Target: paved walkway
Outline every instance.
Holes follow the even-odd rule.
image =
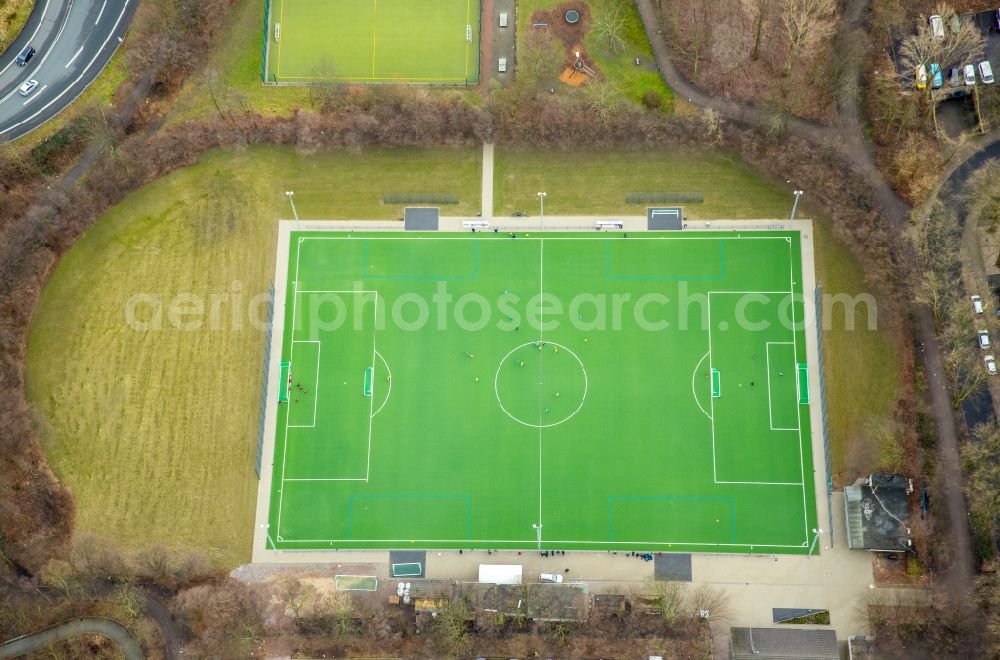
[[[114,641],[123,652],[127,660],[142,660],[144,656],[138,644],[128,631],[120,624],[109,619],[97,618],[77,618],[33,634],[20,637],[0,645],[0,658],[14,658],[26,655],[49,645],[68,640],[79,635],[102,635]]]
[[[494,145],[491,143],[483,143],[482,171],[482,196],[481,194],[482,206],[481,216],[484,220],[493,218],[494,198]]]

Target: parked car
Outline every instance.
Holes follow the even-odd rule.
[[[981,296],[977,295],[971,295],[971,300],[975,314],[980,315],[984,313],[984,305]]]
[[[987,371],[990,375],[997,375],[998,371],[997,366],[995,359],[993,355],[985,355],[984,360]]]
[[[983,330],[978,331],[978,340],[980,347],[984,350],[989,348],[990,344],[989,335],[987,330],[983,329]]]
[[[939,39],[945,37],[944,23],[940,15],[932,15],[929,19],[929,23],[934,37]]]
[[[28,45],[21,52],[16,59],[16,64],[19,66],[25,66],[29,60],[33,57],[36,52],[32,46]]]
[[[22,84],[19,88],[18,91],[21,96],[27,97],[36,89],[38,85],[38,81],[33,79],[29,79]]]
[[[540,573],[540,582],[563,583],[563,575],[558,573]]]
[[[961,21],[957,13],[953,13],[950,20],[950,27],[953,34],[957,34],[961,28]]]
[[[916,89],[921,90],[926,89],[927,85],[927,73],[925,65],[919,65],[915,71],[915,85]]]
[[[968,64],[964,66],[964,84],[967,86],[973,86],[976,84],[975,75],[975,68],[972,64]]]
[[[932,63],[930,66],[930,73],[932,89],[938,89],[942,87],[943,83],[943,79],[940,67],[938,63]]]
[[[983,61],[979,63],[979,68],[980,76],[984,84],[994,84],[994,76],[989,61]]]
[[[958,87],[961,83],[961,77],[959,69],[955,67],[950,68],[949,83],[952,87]]]

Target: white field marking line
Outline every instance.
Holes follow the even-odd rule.
[[[68,69],[76,59],[82,52],[85,46],[81,46],[78,50],[73,56],[66,64],[63,69]]]
[[[374,319],[373,317],[372,360],[371,364],[372,372],[372,390],[370,398],[369,424],[368,435],[368,451],[365,482],[367,483],[370,477],[372,435],[374,411],[374,397],[376,377],[375,372],[375,363],[377,352],[376,348],[377,330],[378,292],[375,292]]]
[[[280,538],[280,528],[282,511],[285,477],[286,463],[288,451],[288,437],[289,415],[286,410],[286,420],[283,446],[281,480],[279,494],[279,502],[275,536]],[[293,284],[293,295],[292,320],[290,334],[293,338],[297,321],[296,311],[298,297],[297,292],[300,260],[301,248],[301,240],[296,246],[296,253],[295,270]]]
[[[64,88],[58,95],[32,115],[0,131],[1,135],[34,119],[57,101],[68,92],[85,76],[87,71],[97,59],[117,30],[126,10],[129,0],[126,0],[122,7],[122,10],[104,42],[84,68],[79,76],[67,85]],[[65,23],[64,24],[52,45],[58,40],[62,33]],[[90,85],[89,81],[84,88],[75,96],[79,96]],[[53,50],[50,45],[50,50],[46,53],[46,57]],[[37,66],[41,67],[41,63]]]
[[[302,543],[345,543],[349,544],[364,543],[416,543],[423,544],[436,543],[511,544],[523,544],[532,545],[537,543],[537,539],[521,540],[489,539],[469,539],[465,538],[457,539],[286,539],[282,538],[280,542],[289,544]],[[667,546],[671,545],[712,547],[767,548],[802,548],[807,546],[800,544],[730,543],[667,541],[645,541],[639,540],[617,541],[558,540],[550,540],[549,544],[571,544],[600,546],[605,545],[654,545]]]
[[[314,409],[313,413],[312,424],[308,425],[289,425],[288,428],[316,428],[318,408],[318,389],[321,360],[321,349],[322,343],[318,340],[293,340],[292,341],[293,364],[295,362],[294,357],[294,344],[311,344],[315,343],[317,345],[316,368],[316,372],[314,384]]]
[[[766,485],[770,486],[777,485],[799,486],[805,489],[804,478],[804,467],[803,470],[803,482],[773,482],[751,481],[720,481],[717,477],[714,417],[714,396],[710,400],[712,425],[713,475],[714,483],[721,484],[760,485]],[[719,293],[726,294],[731,292],[722,292],[711,291],[707,292],[708,300],[707,312],[708,320],[709,352],[710,361],[709,365],[712,370],[711,354],[712,350],[711,345],[711,335],[712,331],[711,316],[711,297],[713,293]],[[785,292],[745,292],[748,293],[779,293],[787,296],[789,292]],[[801,432],[799,446],[801,458]]]
[[[364,477],[358,477],[356,478],[288,478],[283,480],[287,482],[309,482],[318,481],[322,482],[327,481],[367,481],[368,479]]]
[[[323,294],[327,293],[350,294],[359,294],[364,293],[373,294],[377,294],[377,290],[362,290],[359,289],[355,290],[298,290],[297,294]]]
[[[692,374],[692,392],[694,400],[701,411],[711,420],[712,418],[710,414],[702,407],[696,393],[696,387],[695,385],[696,379],[700,366],[709,355],[707,352],[696,365]],[[711,371],[710,373],[710,381],[711,379]]]
[[[481,237],[443,236],[428,237],[424,236],[373,236],[369,235],[357,236],[352,233],[342,236],[304,236],[299,240],[371,240],[394,241],[446,241],[450,240],[467,241],[481,240]],[[637,236],[628,241],[650,241],[747,240],[778,240],[788,242],[787,236],[732,236],[728,235],[708,236]],[[518,235],[518,240],[535,241],[601,241],[608,240],[607,235],[594,237],[578,236],[572,237],[562,236],[530,237],[523,234]],[[312,231],[333,233],[337,232],[346,233],[346,230],[340,230],[332,228],[313,229]],[[378,233],[377,229],[370,231],[362,229],[356,231],[363,234]]]
[[[538,528],[536,534],[536,543],[540,545],[542,537],[542,437],[542,427],[540,423],[538,431]],[[544,309],[544,240],[539,240],[539,247],[540,262],[539,283],[540,291],[539,298],[540,312]],[[544,371],[544,344],[539,363],[540,367],[540,375],[539,402],[539,422],[542,418]],[[539,319],[539,330],[540,342],[544,340],[543,322],[541,313]]]
[[[104,0],[100,9],[97,17],[94,23],[95,26],[99,23],[107,4],[107,0]]]
[[[43,23],[44,23],[45,15],[49,7],[49,0],[44,0],[44,4],[41,16],[37,25],[36,26],[34,31],[26,43],[30,45],[37,35]],[[12,60],[7,65],[0,70],[0,76],[4,73],[12,66],[13,66],[16,60]],[[13,89],[12,92],[0,100],[1,102],[10,96],[13,92]]]
[[[771,345],[794,345],[793,342],[776,342],[772,341],[765,344],[766,362],[767,384],[769,420],[769,426],[772,431],[798,431],[798,428],[775,428],[773,424],[772,403],[770,389],[771,389],[770,368],[769,349]]]
[[[713,474],[713,482],[718,483],[716,460],[716,443],[714,419],[714,396],[710,396],[710,408],[711,412],[709,416],[710,420],[712,448]],[[709,292],[708,297],[707,313],[708,327],[708,350],[707,354],[709,359],[710,387],[713,370],[712,351],[712,333],[711,310],[711,295]],[[721,392],[721,375],[720,377],[720,394]]]
[[[392,381],[391,376],[391,371],[384,357],[378,352],[376,352],[377,357],[381,360],[387,371],[388,385],[386,397],[379,409],[372,414],[372,417],[380,413],[387,403],[391,394]]]
[[[806,481],[804,467],[804,458],[801,416],[802,405],[796,401],[796,406],[800,461],[800,477],[802,481],[802,493],[804,528],[804,544],[808,544],[810,531],[808,520],[808,512],[806,489]],[[789,277],[790,287],[788,295],[792,297],[793,303],[790,307],[792,339],[793,343],[793,362],[796,366],[795,370],[796,376],[796,397],[798,393],[797,340],[796,321],[794,315],[795,308],[794,299],[794,262],[792,256],[791,240],[788,244]],[[804,295],[803,291],[803,304],[805,304]]]
[[[532,424],[518,418],[509,412],[502,403],[499,392],[499,379],[501,370],[509,357],[515,352],[524,347],[537,344],[537,341],[529,341],[514,347],[501,359],[495,372],[494,391],[498,406],[504,413],[514,421],[528,427],[542,429],[557,426],[567,422],[581,410],[589,391],[589,378],[583,363],[576,353],[564,345],[550,341],[548,345],[555,346],[569,353],[579,364],[584,377],[584,389],[580,404],[571,414],[559,421],[549,424]]]
[[[22,103],[22,106],[26,106],[29,102],[30,103],[34,100],[46,89],[48,85],[47,84],[39,88],[38,92],[32,96]]]

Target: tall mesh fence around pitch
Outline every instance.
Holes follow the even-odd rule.
[[[832,496],[833,490],[831,452],[830,448],[828,418],[826,389],[825,382],[825,369],[822,332],[823,325],[822,320],[822,296],[821,287],[817,284],[814,293],[815,316],[816,322],[816,336],[818,352],[818,368],[820,395],[821,427],[824,450],[824,458],[826,470],[826,486],[828,503],[829,529],[829,543],[832,548],[834,540]]]
[[[263,29],[261,53],[261,77],[263,82],[267,83],[267,71],[269,60],[269,38],[270,16],[271,0],[264,0],[265,8],[263,22]]]
[[[274,299],[274,285],[272,280],[269,285],[269,297],[267,311],[267,328],[265,334],[261,392],[259,409],[258,434],[255,461],[255,471],[258,478],[260,478],[263,456],[266,412],[268,397],[268,381],[273,323]]]

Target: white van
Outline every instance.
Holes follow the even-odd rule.
[[[991,66],[989,61],[983,61],[978,64],[979,68],[980,76],[984,84],[994,84],[994,77],[992,71]]]
[[[508,12],[501,12],[499,15],[499,27],[505,28],[508,27]]]
[[[971,64],[965,65],[963,70],[964,74],[964,82],[966,86],[973,86],[976,84],[975,71],[975,67]]]
[[[540,582],[557,583],[563,583],[563,575],[558,573],[540,573]]]
[[[971,301],[973,306],[973,310],[976,315],[982,315],[984,312],[984,305],[981,296],[977,295],[971,295]]]
[[[507,70],[507,58],[499,58],[498,63],[498,71],[501,73],[505,73]]]
[[[941,15],[933,15],[929,17],[929,22],[934,38],[944,39],[945,35],[944,24]]]

